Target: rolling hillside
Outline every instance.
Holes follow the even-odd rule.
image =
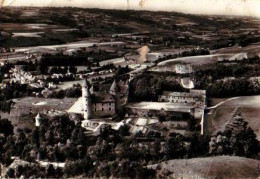
[[[218,157],[202,158],[197,158],[185,160],[172,160],[156,165],[148,166],[155,169],[157,168],[157,178],[167,178],[165,177],[173,178],[208,178],[206,179],[213,178],[219,178],[217,179],[226,178],[233,179],[241,178],[245,179],[250,178],[256,178],[260,176],[260,171],[259,167],[260,165],[260,161],[258,160],[251,159],[239,157],[225,156],[216,156]]]

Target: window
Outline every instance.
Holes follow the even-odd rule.
[[[104,108],[102,108],[102,111],[104,111]]]
[[[111,108],[109,108],[109,111],[111,111]]]

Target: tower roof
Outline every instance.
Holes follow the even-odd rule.
[[[34,118],[37,119],[41,119],[41,117],[39,113],[38,113],[36,117]]]
[[[89,85],[87,79],[85,79],[82,86],[83,87],[89,88]]]
[[[90,97],[91,95],[90,90],[90,86],[87,80],[85,79],[82,86],[82,93],[83,97]]]
[[[40,123],[41,117],[40,115],[39,112],[35,118],[35,126],[38,127],[39,127],[41,122]]]
[[[110,88],[110,92],[119,92],[120,90],[120,89],[115,79],[113,82],[113,83]]]

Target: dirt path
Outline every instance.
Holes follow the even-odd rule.
[[[211,107],[206,108],[208,109],[214,109],[229,101],[234,100],[239,98],[241,97],[232,97],[234,98],[230,98],[219,103]]]

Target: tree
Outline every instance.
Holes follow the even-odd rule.
[[[13,126],[9,120],[5,119],[0,119],[0,133],[2,133],[6,136],[12,135],[13,133]]]
[[[158,117],[159,122],[164,122],[166,120],[166,116],[163,114],[158,114],[157,119]]]
[[[164,147],[164,153],[167,159],[172,159],[183,158],[186,153],[186,150],[184,146],[184,143],[180,136],[176,135],[178,136],[171,137],[173,138],[168,139]]]
[[[122,125],[119,129],[119,133],[123,136],[129,136],[130,134],[129,129],[130,129],[128,125]]]
[[[247,123],[242,116],[240,110],[236,109],[233,116],[231,120],[226,126],[224,132],[220,132],[215,136],[211,137],[211,141],[209,144],[210,150],[210,154],[232,154],[238,156],[240,156],[253,157],[257,155],[259,151],[259,145],[254,132],[248,125],[248,121]]]
[[[32,131],[31,137],[31,141],[34,145],[38,146],[36,147],[38,148],[40,144],[39,137],[39,130],[40,129],[36,128]]]
[[[73,66],[70,66],[69,68],[69,72],[73,74],[76,74],[77,70],[77,68]]]
[[[43,59],[41,59],[37,67],[36,68],[37,72],[40,72],[40,74],[45,74],[47,72],[47,68],[48,68],[46,64],[47,63],[44,63]]]
[[[209,151],[209,145],[208,147],[209,139],[208,137],[204,135],[200,135],[197,133],[196,133],[192,135],[190,139],[190,145],[188,149],[188,157],[192,158],[195,157],[207,155]]]
[[[160,154],[161,146],[161,140],[160,139],[156,139],[153,145],[153,152],[155,156],[159,156],[157,155]]]
[[[15,178],[15,170],[13,168],[9,168],[11,169],[8,169],[6,174],[6,178]]]
[[[53,165],[52,164],[48,166],[47,171],[47,176],[50,177],[55,177],[55,173],[56,173]]]

